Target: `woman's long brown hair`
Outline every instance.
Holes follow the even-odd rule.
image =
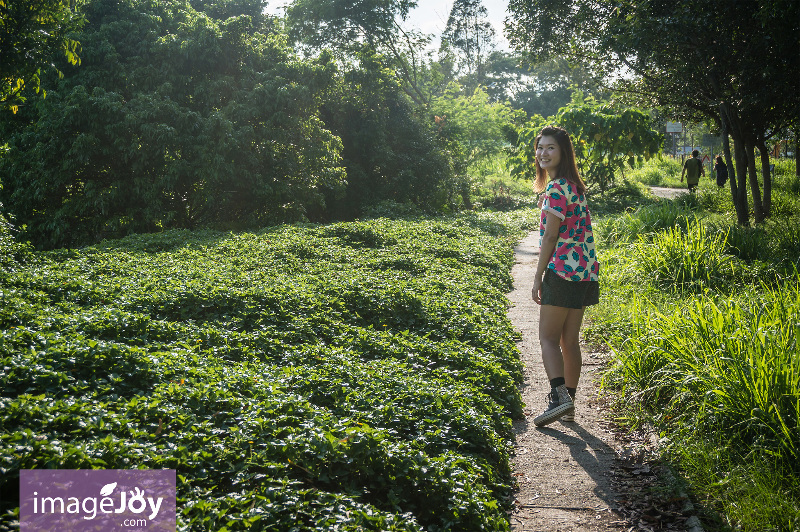
[[[574,147],[569,134],[562,128],[555,126],[545,126],[535,139],[534,152],[537,148],[540,140],[543,136],[550,136],[556,139],[561,152],[561,158],[556,175],[560,178],[564,178],[573,183],[579,194],[584,194],[586,190],[586,184],[582,179],[578,170],[576,162]],[[534,188],[537,192],[541,192],[545,190],[547,184],[550,179],[547,171],[539,166],[538,159],[535,163],[536,171],[536,178],[534,182]]]

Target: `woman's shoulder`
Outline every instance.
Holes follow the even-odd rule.
[[[573,198],[574,195],[574,200],[577,201],[579,197],[583,197],[583,193],[580,192],[580,188],[578,184],[566,178],[560,178],[554,181],[558,183],[558,187],[566,194]]]

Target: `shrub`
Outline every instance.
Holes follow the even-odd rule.
[[[725,236],[719,233],[713,234],[699,220],[691,220],[685,230],[677,226],[655,234],[651,242],[641,236],[634,250],[636,268],[646,279],[663,288],[675,288],[693,291],[701,291],[708,288],[718,288],[731,280],[734,274],[731,256],[725,253],[726,245]]]

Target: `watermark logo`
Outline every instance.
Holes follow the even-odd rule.
[[[109,531],[133,532],[138,531],[176,532],[176,470],[20,470],[20,532]]]

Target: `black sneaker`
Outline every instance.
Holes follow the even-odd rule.
[[[559,420],[560,422],[565,423],[570,423],[575,422],[575,418],[576,406],[571,412],[569,412],[564,414]],[[575,394],[575,393],[567,388],[574,405],[576,405]]]
[[[546,425],[555,421],[566,414],[570,414],[574,412],[574,404],[565,386],[561,385],[554,389],[547,395],[548,401],[548,406],[545,411],[534,419],[534,424],[538,427]]]

